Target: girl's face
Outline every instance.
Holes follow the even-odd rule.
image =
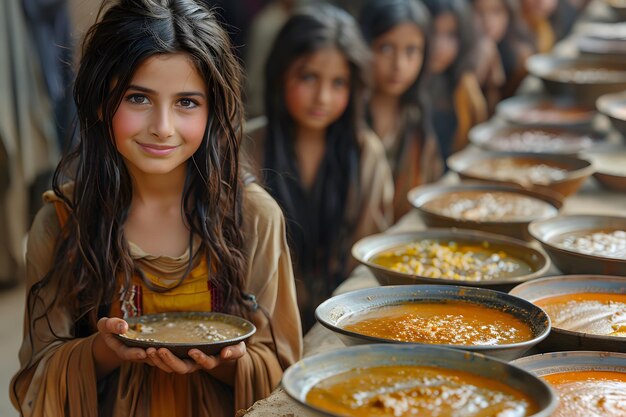
[[[415,82],[422,68],[424,59],[425,43],[424,35],[415,24],[407,22],[397,25],[390,30],[377,37],[372,43],[373,57],[373,68],[375,87],[377,93],[394,96],[400,96]]]
[[[201,145],[208,119],[207,87],[205,82],[186,54],[166,54],[153,56],[145,60],[137,69],[112,120],[113,132],[117,149],[123,157],[130,172],[136,178],[141,175],[168,174],[177,170],[184,170],[187,161]]]
[[[501,0],[476,0],[474,3],[474,9],[480,25],[487,36],[495,42],[498,43],[502,41],[506,33],[507,28],[509,24],[509,17],[507,9],[503,1]]]
[[[431,65],[431,69],[434,74],[438,74],[444,72],[453,64],[459,53],[459,40],[457,22],[455,16],[451,13],[442,13],[434,19],[434,30],[432,54]]]
[[[316,131],[324,130],[341,117],[349,102],[350,96],[350,68],[348,62],[339,50],[333,47],[321,49],[294,61],[287,70],[285,76],[285,101],[288,112],[300,128]]]

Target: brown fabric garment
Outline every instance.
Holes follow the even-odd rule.
[[[341,251],[348,255],[348,264],[343,273],[346,278],[357,263],[349,254],[352,246],[356,241],[363,237],[386,230],[393,223],[393,186],[391,170],[385,158],[384,148],[376,135],[371,130],[365,130],[359,138],[361,147],[360,166],[359,190],[350,190],[346,206],[347,218],[356,219],[352,234],[342,242]],[[242,143],[242,157],[248,160],[252,172],[260,182],[263,178],[265,141],[265,129],[263,121],[258,120],[253,123],[254,129],[246,131],[248,135]],[[295,266],[298,301],[306,329],[306,323],[311,324],[313,313],[318,304],[328,298],[330,294],[311,294],[304,280],[320,279],[320,277],[305,277]],[[339,271],[340,265],[330,265],[329,271]]]
[[[193,415],[201,417],[232,416],[236,410],[249,407],[255,401],[268,396],[279,383],[282,375],[281,364],[286,367],[300,359],[302,352],[301,329],[296,302],[292,267],[285,237],[285,225],[280,209],[274,200],[255,183],[245,188],[243,201],[245,246],[244,252],[248,258],[248,275],[246,291],[256,296],[258,303],[267,311],[272,322],[279,358],[275,354],[267,320],[260,310],[248,318],[257,326],[257,332],[247,343],[247,354],[237,362],[234,388],[228,387],[201,371],[185,376],[173,376],[173,384],[177,378],[187,378],[190,389],[187,400]],[[52,416],[91,416],[104,415],[98,408],[96,376],[91,347],[93,336],[75,340],[72,335],[73,327],[71,310],[52,311],[48,318],[57,338],[43,321],[37,322],[33,331],[29,331],[29,317],[26,311],[23,343],[19,353],[21,368],[11,381],[11,398],[14,406],[21,408],[23,415],[35,417]],[[149,386],[151,373],[160,371],[147,365],[128,363],[121,366],[114,385],[104,387],[112,391],[112,404],[103,404],[114,417],[149,416]],[[27,255],[27,289],[41,279],[50,269],[56,240],[61,230],[53,204],[46,204],[37,215],[30,232]],[[186,263],[186,259],[157,257],[169,270],[178,270],[175,263]],[[50,303],[55,288],[43,292],[43,303]],[[159,263],[146,256],[144,262],[159,270]],[[131,246],[132,256],[136,258],[146,255]],[[48,201],[56,198],[50,193],[46,194]],[[42,310],[39,303],[34,314]],[[70,341],[61,341],[59,337],[67,337]]]
[[[474,126],[487,120],[488,116],[487,103],[476,77],[473,72],[465,72],[461,77],[454,92],[454,106],[457,119],[457,128],[453,148],[454,151],[458,151],[464,148],[468,143],[468,132]]]

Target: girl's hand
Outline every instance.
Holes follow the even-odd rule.
[[[197,349],[190,349],[189,356],[194,360],[185,359],[181,359],[172,354],[171,351],[165,348],[148,348],[146,352],[152,364],[164,371],[170,373],[186,374],[200,370],[211,371],[221,365],[234,365],[235,361],[245,355],[246,351],[246,346],[244,342],[235,345],[226,347],[222,349],[219,355],[211,356],[203,353]]]
[[[148,357],[144,349],[135,347],[129,347],[124,344],[113,335],[118,334],[124,334],[128,329],[128,324],[123,319],[117,318],[112,318],[102,317],[97,324],[97,328],[104,342],[108,348],[116,354],[118,358],[124,361],[145,362]]]

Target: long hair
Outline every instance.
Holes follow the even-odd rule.
[[[401,137],[402,143],[399,144],[399,150],[396,156],[398,160],[402,157],[404,150],[416,131],[422,139],[432,135],[432,131],[429,100],[426,91],[426,85],[428,81],[428,74],[430,47],[431,17],[425,6],[419,0],[370,0],[361,8],[360,21],[361,30],[366,41],[370,45],[379,37],[399,25],[405,23],[413,23],[424,36],[424,58],[422,62],[422,67],[414,83],[400,97],[401,108],[409,114],[420,116],[414,120],[410,120]],[[393,166],[398,166],[397,162]]]
[[[459,52],[457,57],[447,71],[451,77],[455,86],[464,72],[475,70],[477,64],[475,50],[477,37],[473,19],[473,11],[470,4],[465,0],[423,0],[423,2],[430,12],[433,21],[440,15],[449,13],[454,16],[457,26],[457,36],[459,44]]]
[[[243,239],[241,231],[242,211],[237,157],[241,134],[242,110],[240,99],[240,68],[232,53],[227,35],[218,24],[213,14],[195,0],[119,0],[101,7],[99,21],[88,31],[82,47],[82,58],[74,87],[74,99],[78,110],[79,140],[74,149],[60,161],[53,178],[53,191],[70,207],[70,216],[63,228],[55,250],[52,269],[39,283],[32,287],[29,297],[29,309],[41,298],[40,293],[51,283],[58,287],[52,302],[36,320],[44,318],[56,305],[72,303],[76,323],[84,323],[93,331],[100,310],[112,302],[121,276],[123,288],[127,289],[136,270],[123,232],[132,198],[131,178],[122,158],[116,148],[112,132],[112,119],[137,68],[148,58],[159,54],[184,53],[190,57],[198,72],[206,81],[210,104],[208,121],[202,143],[188,163],[180,211],[191,232],[202,239],[202,252],[211,266],[211,283],[229,303],[224,309],[234,314],[243,314],[242,292],[245,270],[245,260],[241,250]],[[68,197],[61,191],[61,184],[74,181],[73,193]]]
[[[297,11],[284,25],[277,36],[268,57],[265,72],[265,108],[267,121],[264,175],[265,184],[284,210],[292,250],[298,269],[305,274],[316,271],[327,275],[329,280],[342,279],[328,275],[345,267],[347,257],[346,248],[338,248],[343,237],[349,234],[356,219],[349,215],[349,190],[358,190],[360,148],[358,136],[361,128],[363,94],[368,79],[365,70],[370,55],[362,39],[355,21],[347,12],[330,5],[318,5]],[[288,111],[285,101],[285,75],[292,64],[297,60],[329,47],[337,49],[347,61],[350,69],[349,101],[343,114],[327,128],[325,154],[318,170],[312,207],[303,197],[308,194],[299,179],[294,146],[296,124]],[[334,271],[330,271],[329,263],[342,257]]]

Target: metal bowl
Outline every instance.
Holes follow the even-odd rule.
[[[586,371],[609,371],[626,373],[626,354],[606,351],[602,352],[594,351],[563,351],[533,355],[517,359],[511,363],[524,369],[540,377],[553,374],[565,372]]]
[[[608,94],[600,96],[596,102],[596,106],[599,111],[610,119],[612,125],[622,136],[626,136],[626,91],[619,92],[621,93]]]
[[[498,345],[479,345],[475,346],[446,344],[437,344],[437,346],[460,349],[479,353],[505,360],[511,360],[520,356],[529,349],[547,337],[550,330],[550,320],[543,310],[529,302],[502,292],[479,288],[442,285],[403,285],[399,286],[376,287],[353,291],[335,296],[319,305],[316,310],[316,318],[324,326],[336,333],[346,345],[378,343],[387,343],[425,345],[424,343],[411,343],[365,335],[344,329],[342,323],[348,318],[363,314],[382,307],[408,303],[458,301],[470,302],[507,312],[525,323],[532,329],[533,339],[518,343]]]
[[[521,95],[508,98],[498,103],[496,107],[496,114],[513,125],[529,127],[560,128],[572,128],[591,129],[593,120],[597,113],[594,106],[585,106],[565,97],[552,97],[541,95]]]
[[[539,411],[529,417],[549,417],[557,405],[556,394],[546,383],[524,370],[506,363],[477,354],[439,347],[430,346],[374,344],[363,346],[355,346],[339,350],[331,351],[308,357],[291,366],[283,375],[282,384],[287,394],[300,403],[324,416],[334,415],[307,404],[306,397],[311,388],[320,382],[332,376],[359,368],[400,365],[437,367],[462,371],[499,381],[530,396],[538,405]]]
[[[212,312],[169,312],[165,313],[150,314],[126,319],[129,325],[133,325],[138,323],[147,324],[162,320],[183,318],[197,318],[201,317],[209,322],[221,322],[229,324],[239,328],[244,333],[238,337],[217,342],[195,343],[181,343],[161,342],[138,340],[121,335],[116,335],[117,339],[128,346],[146,349],[150,347],[159,348],[163,347],[169,349],[173,354],[182,359],[189,358],[188,353],[190,349],[197,349],[208,355],[214,355],[219,353],[224,347],[237,344],[248,339],[256,332],[256,327],[250,322],[240,317],[222,313]]]
[[[506,152],[475,152],[461,151],[449,157],[447,161],[448,167],[455,172],[463,179],[468,179],[501,184],[516,184],[532,190],[542,190],[546,188],[565,197],[575,193],[581,187],[583,183],[593,172],[593,168],[590,162],[583,159],[561,155]],[[479,166],[488,166],[503,158],[509,158],[515,163],[545,165],[569,171],[563,180],[549,182],[545,184],[525,183],[496,179],[493,171],[484,174],[472,172],[472,168]]]
[[[550,261],[544,254],[524,242],[509,237],[476,231],[449,229],[429,229],[427,230],[399,233],[388,233],[372,235],[364,238],[355,243],[352,248],[352,256],[370,269],[381,285],[430,284],[463,285],[507,291],[517,284],[542,276],[547,272],[550,266]],[[530,274],[508,278],[480,281],[467,281],[427,277],[397,272],[371,262],[374,256],[388,250],[399,246],[426,239],[441,241],[454,241],[460,243],[482,244],[486,242],[503,250],[512,256],[520,259],[528,263],[534,271]]]
[[[446,216],[435,211],[431,211],[423,207],[428,202],[434,199],[448,194],[471,191],[478,193],[506,192],[529,197],[543,201],[554,207],[557,212],[562,207],[562,203],[558,195],[528,190],[518,186],[481,183],[463,182],[456,185],[427,185],[414,188],[408,194],[408,200],[417,210],[424,223],[429,227],[451,227],[477,230],[509,236],[515,238],[528,240],[532,239],[528,232],[528,224],[534,219],[529,218],[517,220],[503,220],[499,221],[473,220],[462,219]]]
[[[621,294],[626,293],[626,277],[594,275],[568,275],[543,278],[519,285],[511,290],[510,294],[534,302],[543,298],[560,295],[580,293],[616,293]],[[626,352],[626,338],[607,336],[594,335],[552,327],[551,333],[537,348],[543,351],[578,350],[598,350],[605,351]]]
[[[599,230],[626,230],[626,217],[594,215],[560,215],[549,219],[533,221],[529,226],[529,234],[539,241],[554,263],[563,273],[614,275],[626,276],[626,259],[611,258],[602,256],[586,254],[563,248],[553,243],[555,239],[570,233]]]
[[[595,171],[593,175],[596,181],[600,183],[603,187],[620,192],[626,192],[626,147],[617,147],[610,149],[601,149],[586,151],[583,156],[587,159],[591,161]]]
[[[552,95],[569,97],[582,104],[593,105],[596,99],[603,94],[612,93],[626,89],[626,58],[595,56],[564,57],[548,54],[539,54],[529,57],[525,64],[529,73],[541,79],[547,91]],[[571,78],[568,73],[572,71],[591,71],[601,69],[620,72],[612,80],[604,76]]]
[[[549,127],[516,127],[490,121],[474,126],[469,132],[469,138],[470,142],[480,148],[490,151],[567,155],[576,156],[579,152],[599,146],[606,143],[603,136],[590,130]]]

